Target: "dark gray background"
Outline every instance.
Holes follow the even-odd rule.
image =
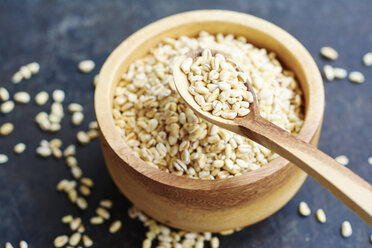
[[[362,67],[361,56],[372,49],[372,1],[361,1],[336,0],[332,1],[300,1],[296,0],[276,1],[222,1],[218,0],[168,1],[130,1],[66,0],[56,1],[44,0],[30,1],[0,0],[0,85],[7,87],[12,93],[24,89],[33,95],[42,90],[50,92],[59,87],[67,92],[65,104],[75,101],[84,104],[86,119],[81,127],[71,127],[69,116],[64,119],[62,131],[55,135],[41,133],[33,121],[35,114],[42,110],[48,110],[49,106],[37,107],[33,102],[25,106],[17,105],[15,111],[8,115],[0,115],[0,123],[11,120],[15,125],[15,131],[8,137],[0,137],[0,153],[9,154],[9,163],[0,167],[0,248],[7,240],[17,244],[20,239],[28,240],[31,248],[51,247],[55,236],[69,232],[68,227],[60,222],[60,218],[66,214],[81,215],[86,224],[101,198],[113,199],[115,204],[112,213],[113,219],[123,219],[123,228],[119,233],[112,235],[107,232],[108,224],[96,227],[88,227],[87,232],[94,240],[96,247],[140,247],[146,230],[138,220],[129,220],[126,209],[131,205],[115,187],[106,170],[100,151],[99,143],[95,141],[86,147],[79,147],[77,158],[86,175],[93,178],[95,182],[93,193],[89,200],[90,207],[88,211],[82,212],[68,202],[65,195],[56,192],[55,187],[59,180],[71,177],[63,161],[37,158],[34,151],[41,138],[61,137],[68,144],[75,141],[75,133],[82,128],[86,128],[88,122],[94,118],[92,81],[105,59],[118,44],[136,30],[160,18],[186,10],[212,8],[236,10],[264,18],[283,28],[301,41],[314,57],[320,68],[327,62],[319,57],[319,49],[325,45],[331,45],[339,51],[339,59],[331,64],[351,70],[361,70],[366,77],[366,82],[360,86],[345,80],[325,83],[326,107],[323,130],[319,147],[332,156],[344,154],[350,158],[350,168],[372,183],[372,166],[367,163],[367,158],[372,155],[372,81],[372,68]],[[300,191],[283,209],[268,219],[231,236],[221,238],[221,247],[370,247],[369,238],[372,230],[356,216],[325,190],[311,179],[307,179]],[[10,83],[11,76],[20,66],[33,61],[41,63],[41,73],[18,85]],[[313,215],[307,218],[300,217],[297,212],[298,203],[303,200],[308,202],[313,211],[322,207],[327,215],[327,224],[319,224]],[[95,71],[85,76],[77,71],[77,62],[88,57],[97,63]],[[340,225],[345,220],[350,220],[353,228],[353,235],[348,239],[341,238]],[[12,153],[13,145],[21,141],[27,144],[27,151],[19,157]]]

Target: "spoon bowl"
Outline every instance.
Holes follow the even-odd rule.
[[[239,129],[240,122],[244,121],[244,118],[255,118],[255,115],[259,114],[257,98],[255,93],[250,83],[246,82],[247,89],[252,93],[253,97],[253,101],[249,108],[250,111],[247,116],[242,117],[238,117],[233,120],[223,118],[219,116],[216,116],[209,112],[202,110],[200,105],[196,103],[193,95],[189,91],[189,82],[187,77],[181,69],[181,64],[186,58],[191,57],[193,60],[201,55],[204,50],[200,49],[198,50],[193,50],[179,57],[176,61],[174,65],[173,72],[173,76],[177,92],[190,108],[199,116],[209,122],[233,132],[244,136],[244,133],[242,133],[240,127]],[[215,50],[211,50],[212,56],[215,56],[218,52],[226,57],[223,53]],[[241,69],[237,68],[239,71]]]

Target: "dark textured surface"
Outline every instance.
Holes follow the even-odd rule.
[[[22,239],[27,240],[32,248],[51,247],[54,236],[71,233],[66,226],[59,221],[65,214],[81,215],[86,224],[100,198],[109,198],[115,202],[112,212],[112,219],[122,219],[124,227],[119,233],[112,235],[107,232],[108,223],[96,227],[88,226],[87,233],[94,239],[95,247],[140,247],[145,231],[140,221],[128,219],[127,208],[131,205],[117,190],[107,173],[97,140],[86,147],[79,147],[77,158],[86,175],[93,178],[95,182],[94,190],[88,201],[90,206],[88,211],[82,212],[68,202],[65,195],[56,192],[55,185],[63,178],[69,178],[70,174],[63,161],[37,158],[34,151],[41,138],[61,137],[66,145],[75,141],[75,133],[94,118],[92,80],[107,56],[126,37],[140,28],[160,18],[186,10],[213,8],[237,10],[264,18],[282,27],[301,41],[314,57],[320,67],[326,63],[318,55],[321,45],[331,45],[341,53],[339,59],[331,64],[354,70],[360,70],[366,75],[366,82],[361,85],[352,84],[345,79],[335,82],[325,83],[326,107],[323,130],[319,147],[332,156],[344,154],[350,158],[350,168],[372,183],[372,166],[366,162],[372,151],[372,68],[362,67],[361,58],[364,53],[372,50],[372,4],[370,0],[360,1],[299,1],[295,0],[277,1],[222,1],[218,0],[200,1],[94,1],[51,1],[47,0],[29,1],[0,0],[0,86],[6,86],[12,93],[23,89],[34,95],[43,89],[49,92],[59,87],[67,92],[65,104],[75,101],[84,104],[86,119],[81,127],[71,127],[69,116],[63,120],[63,130],[56,135],[42,134],[33,122],[34,115],[42,110],[48,110],[49,106],[38,107],[33,103],[23,106],[17,104],[15,111],[8,115],[0,115],[0,123],[11,120],[15,125],[15,131],[8,137],[0,137],[0,153],[9,154],[9,163],[0,167],[0,247],[4,247],[6,240],[15,243]],[[371,247],[369,236],[372,232],[370,228],[313,180],[308,179],[297,195],[280,211],[268,219],[231,236],[221,237],[221,247]],[[41,65],[41,73],[18,85],[10,84],[11,75],[22,65],[37,60]],[[319,224],[313,215],[307,218],[300,217],[297,212],[297,204],[304,199],[314,211],[318,208],[324,208],[328,219],[327,224]],[[92,74],[84,75],[77,72],[77,63],[84,58],[92,58],[98,65]],[[350,220],[353,228],[353,235],[348,239],[343,239],[340,234],[340,226],[343,220]],[[26,153],[17,156],[12,153],[13,145],[21,141],[27,144]]]

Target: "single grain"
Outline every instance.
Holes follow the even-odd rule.
[[[311,214],[311,210],[308,205],[307,203],[302,201],[303,202],[300,202],[298,209],[299,213],[303,216],[305,216],[305,217],[310,215]]]
[[[323,209],[318,209],[316,212],[316,216],[317,220],[321,223],[325,223],[326,221],[326,217],[325,213]]]
[[[337,156],[335,159],[337,162],[345,166],[349,164],[349,160],[347,156],[343,155],[339,155],[341,156]]]
[[[58,247],[62,247],[66,245],[69,241],[69,237],[66,235],[62,235],[57,237],[54,239],[54,246],[58,248]]]
[[[10,97],[9,94],[8,90],[6,88],[2,87],[0,87],[0,100],[3,101],[8,101]]]
[[[351,225],[349,221],[344,221],[342,224],[341,229],[341,233],[344,238],[347,238],[351,236],[352,234],[352,229]]]
[[[18,92],[14,94],[14,98],[15,102],[24,104],[29,103],[31,99],[30,95],[26,92],[25,91],[21,91],[19,92]]]
[[[111,233],[115,233],[119,231],[120,230],[122,226],[122,222],[119,220],[117,220],[113,222],[112,223],[109,228],[109,232]]]
[[[366,53],[363,57],[363,62],[365,66],[372,66],[372,52],[370,52]]]
[[[2,136],[6,136],[10,134],[14,129],[14,125],[12,123],[8,122],[0,126],[0,135]]]
[[[349,73],[349,79],[351,82],[358,83],[363,83],[365,79],[363,74],[361,72],[357,71],[353,71]]]
[[[46,104],[49,98],[49,94],[45,91],[42,91],[38,93],[35,97],[35,101],[37,105],[42,106]]]
[[[15,153],[20,154],[24,152],[26,148],[26,145],[23,143],[17,143],[14,147],[14,151]]]
[[[329,59],[330,60],[336,60],[338,57],[338,53],[334,48],[327,46],[323,47],[322,47],[320,51],[321,55],[325,58]]]
[[[94,61],[90,60],[84,60],[80,62],[78,66],[79,70],[84,73],[88,73],[92,71],[94,69],[95,65]]]
[[[4,154],[0,154],[0,165],[3,164],[7,163],[8,161],[8,156]]]
[[[3,102],[0,107],[1,112],[4,114],[10,113],[12,110],[13,112],[13,110],[15,106],[14,102],[10,100]]]
[[[52,96],[54,102],[60,103],[64,101],[65,97],[65,92],[63,90],[57,89],[53,91]]]
[[[93,241],[92,240],[89,236],[85,235],[84,234],[82,238],[84,247],[91,247],[93,245]]]

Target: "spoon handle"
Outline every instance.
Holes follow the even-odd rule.
[[[293,163],[304,171],[327,189],[372,227],[372,186],[367,182],[347,168],[337,162],[332,158],[315,147],[301,140],[300,139],[261,117],[257,117],[252,120],[248,120],[239,124],[239,133],[275,152]]]

